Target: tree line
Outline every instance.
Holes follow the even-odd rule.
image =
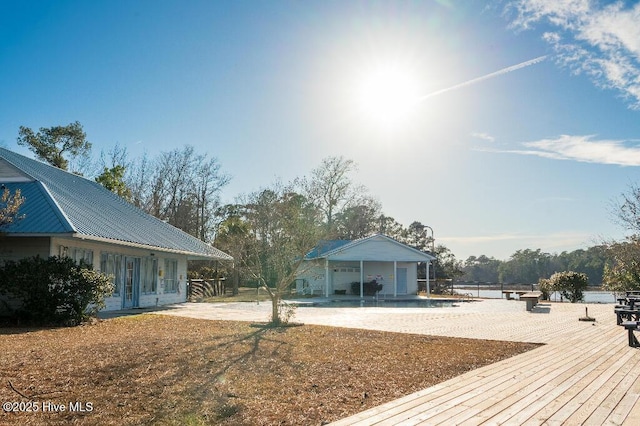
[[[518,250],[506,260],[500,260],[484,255],[468,257],[461,265],[463,275],[459,278],[465,281],[495,283],[537,283],[541,279],[547,279],[556,273],[564,271],[573,271],[586,274],[590,285],[602,285],[605,267],[610,261],[610,247],[603,244],[570,252],[566,251],[552,254],[544,252],[540,249],[526,249]]]
[[[145,211],[206,242],[213,244],[235,257],[233,265],[205,265],[206,271],[231,277],[235,288],[242,283],[252,282],[263,286],[271,295],[274,308],[274,321],[279,320],[282,307],[281,298],[293,281],[304,256],[319,241],[337,239],[353,240],[379,232],[437,258],[434,267],[438,278],[463,279],[468,281],[534,283],[561,271],[573,271],[584,274],[592,285],[601,283],[610,290],[640,287],[640,240],[632,237],[624,241],[604,243],[585,250],[552,254],[530,249],[517,250],[506,262],[482,255],[461,261],[444,245],[434,243],[432,228],[417,221],[405,226],[384,213],[380,202],[368,192],[367,188],[354,182],[353,175],[357,170],[356,162],[342,157],[327,157],[307,175],[286,183],[275,182],[251,193],[238,195],[233,203],[223,205],[219,196],[230,178],[217,159],[187,146],[149,156],[130,158],[125,148],[117,146],[92,161],[91,146],[80,124],[76,122],[69,125],[41,129],[37,132],[21,126],[17,143],[28,147],[40,159],[54,166],[91,178]],[[616,208],[620,223],[636,235],[640,235],[640,189],[632,187]],[[3,192],[3,200],[12,200],[14,208],[21,195]],[[425,277],[426,267],[420,264],[419,276]]]

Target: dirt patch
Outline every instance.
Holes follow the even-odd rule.
[[[437,337],[307,325],[277,329],[270,329],[240,322],[200,320],[149,314],[102,321],[96,324],[70,328],[46,329],[0,329],[0,402],[15,401],[14,408],[27,409],[31,406],[32,412],[0,412],[0,424],[47,425],[85,424],[118,425],[158,424],[162,425],[205,424],[244,425],[317,425],[342,418],[443,381],[472,369],[504,359],[538,346],[533,344]]]

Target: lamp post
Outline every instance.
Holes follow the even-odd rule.
[[[425,225],[423,226],[431,231],[432,245],[432,256],[436,257],[435,256],[435,243],[434,232],[432,228],[429,226]],[[428,268],[425,268],[426,277],[426,287],[427,297],[430,297],[430,288],[429,277]],[[434,282],[436,277],[435,272],[435,263],[431,266],[433,266],[433,272]]]

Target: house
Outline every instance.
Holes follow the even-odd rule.
[[[84,260],[96,269],[113,276],[115,291],[106,301],[106,310],[155,306],[187,301],[187,261],[192,260],[208,260],[233,261],[231,256],[142,211],[93,181],[7,150],[0,147],[0,184],[11,191],[20,189],[25,201],[19,212],[24,218],[3,229],[0,238],[0,262],[38,255],[46,258],[50,256],[68,256],[77,261]]]
[[[417,294],[418,289],[417,276],[417,266],[419,262],[426,262],[427,278],[429,274],[429,265],[436,258],[381,234],[376,234],[359,240],[336,240],[321,242],[305,257],[305,261],[296,281],[296,290],[300,293],[320,293],[328,297],[332,294],[353,294],[352,283],[356,282],[360,284],[354,294],[363,297],[363,283],[375,281],[383,286],[379,294],[391,296]]]

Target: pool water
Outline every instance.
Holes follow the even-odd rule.
[[[325,302],[304,303],[297,306],[302,307],[377,307],[400,308],[431,308],[450,307],[457,306],[453,303],[458,301],[442,299],[434,300],[435,299],[423,300],[418,299],[406,300],[380,300],[376,301],[371,299],[361,300],[353,299],[355,300],[332,300]]]

